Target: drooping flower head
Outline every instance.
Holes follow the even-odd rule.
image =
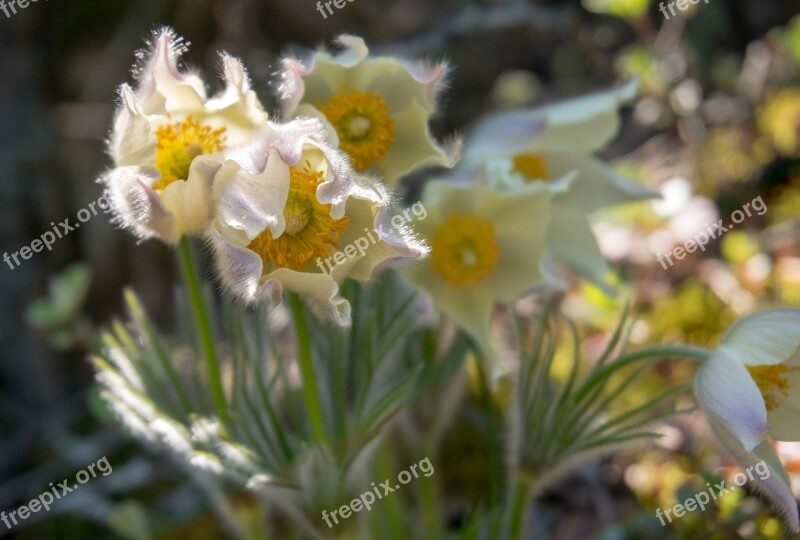
[[[733,325],[711,357],[704,362],[697,374],[695,384],[696,395],[712,431],[723,446],[745,467],[764,460],[772,473],[769,479],[760,481],[760,487],[773,503],[783,512],[794,531],[800,531],[800,518],[787,476],[767,437],[783,441],[800,441],[800,310],[773,310],[746,317]]]
[[[494,115],[479,123],[467,140],[461,167],[468,170],[483,167],[492,171],[487,178],[500,190],[531,183],[540,183],[550,185],[554,193],[552,218],[547,230],[546,271],[552,282],[563,287],[564,283],[557,275],[556,268],[562,266],[591,281],[609,293],[613,291],[607,280],[609,268],[599,249],[587,219],[588,214],[601,208],[654,196],[652,192],[625,179],[591,154],[606,146],[619,130],[619,106],[635,96],[636,85],[634,81],[618,89],[535,109],[506,112]],[[573,172],[573,179],[565,186],[562,180]]]
[[[407,230],[390,225],[390,200],[383,187],[353,171],[346,156],[328,145],[324,126],[319,120],[306,118],[280,125],[271,123],[249,144],[225,154],[225,161],[215,181],[216,216],[208,236],[214,252],[219,277],[226,289],[235,296],[249,302],[262,299],[278,304],[284,289],[299,293],[320,318],[332,320],[345,327],[350,324],[350,305],[339,294],[339,284],[348,277],[364,281],[372,279],[377,271],[395,259],[416,259],[425,256],[426,247],[412,238]]]
[[[428,212],[428,218],[414,227],[430,244],[430,257],[424,262],[408,265],[403,271],[407,279],[427,292],[437,309],[452,319],[483,346],[489,342],[489,323],[496,302],[509,303],[544,280],[540,269],[547,226],[551,216],[552,195],[546,186],[537,184],[524,185],[501,192],[480,182],[470,185],[462,185],[446,180],[434,180],[426,186],[422,200]]]
[[[402,61],[391,57],[371,57],[363,39],[343,34],[338,39],[344,50],[336,56],[322,50],[303,60],[288,58],[283,61],[281,94],[284,116],[314,116],[323,118],[331,124],[340,148],[348,154],[357,172],[375,172],[389,186],[395,185],[402,176],[418,168],[429,165],[452,166],[460,149],[457,143],[447,150],[442,149],[431,136],[427,122],[435,112],[437,99],[447,70],[444,64],[429,65]]]
[[[151,48],[141,53],[142,62],[135,70],[137,84],[135,89],[124,83],[119,90],[120,100],[108,146],[115,167],[101,178],[119,223],[142,238],[156,237],[173,244],[184,234],[196,234],[210,223],[212,208],[211,193],[213,176],[221,165],[220,152],[247,142],[269,120],[251,87],[244,68],[239,60],[226,54],[220,56],[226,88],[219,94],[208,99],[203,81],[196,73],[179,69],[178,62],[188,46],[168,28],[156,33]]]

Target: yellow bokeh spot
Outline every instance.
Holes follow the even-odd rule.
[[[528,180],[548,180],[550,176],[549,168],[546,159],[542,156],[538,154],[519,154],[513,157],[513,165],[515,172],[519,173]]]
[[[346,217],[335,221],[330,215],[331,204],[321,204],[316,197],[317,186],[324,181],[322,172],[313,171],[309,162],[304,168],[297,166],[292,168],[290,174],[290,188],[284,212],[286,226],[283,234],[274,239],[268,228],[249,244],[248,248],[257,253],[265,264],[274,263],[277,267],[295,270],[303,270],[317,258],[325,258],[339,246],[338,242],[350,219]]]
[[[479,218],[473,215],[452,213],[446,222],[437,229],[431,241],[431,261],[434,269],[441,275],[444,280],[457,286],[472,285],[489,277],[497,264],[499,256],[499,248],[496,242],[493,224],[487,220]]]
[[[166,124],[158,127],[155,134],[157,139],[157,150],[155,167],[160,171],[161,177],[153,187],[158,190],[163,189],[176,180],[187,180],[191,163],[197,156],[217,152],[223,150],[225,139],[224,134],[225,128],[214,129],[195,120],[191,116],[187,116],[183,121]]]
[[[789,394],[790,386],[786,375],[797,370],[799,368],[791,368],[782,363],[773,365],[746,366],[746,367],[759,389],[764,398],[767,410],[770,411],[776,410]]]
[[[350,156],[353,166],[359,171],[363,171],[376,164],[386,155],[394,139],[395,123],[390,115],[391,111],[385,101],[379,94],[371,92],[350,91],[336,94],[325,104],[318,104],[319,108],[336,130],[340,141],[340,148]]]

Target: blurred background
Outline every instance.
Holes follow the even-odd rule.
[[[95,178],[111,163],[104,150],[119,83],[131,80],[130,67],[153,29],[170,24],[193,45],[184,61],[210,75],[216,73],[218,49],[242,58],[266,109],[275,110],[273,78],[281,53],[328,42],[342,32],[359,34],[380,53],[447,58],[454,70],[433,131],[440,137],[466,132],[479,115],[502,108],[544,103],[609,87],[635,75],[641,80],[641,98],[625,110],[622,134],[605,154],[624,174],[666,194],[663,203],[625,208],[598,216],[595,227],[606,255],[614,261],[621,282],[636,284],[629,297],[639,315],[633,343],[681,341],[712,346],[734,318],[761,307],[800,303],[800,7],[795,0],[708,0],[666,19],[651,0],[502,1],[450,0],[354,0],[323,20],[313,0],[53,0],[41,0],[7,16],[0,10],[0,251],[13,253],[84,208],[101,196]],[[94,480],[51,512],[35,514],[12,532],[16,538],[137,538],[145,528],[160,538],[219,538],[207,502],[182,473],[152,452],[143,450],[112,422],[92,391],[93,370],[86,359],[98,330],[121,315],[122,287],[132,285],[161,329],[175,327],[171,309],[176,272],[173,251],[153,240],[139,245],[101,213],[16,268],[0,263],[0,507],[10,511],[106,455],[115,473]],[[664,529],[653,516],[655,511],[693,494],[731,465],[710,443],[697,440],[703,422],[691,415],[667,426],[660,444],[590,462],[541,500],[541,538],[782,538],[782,525],[742,489],[713,511],[697,512]],[[657,257],[760,195],[769,210],[665,271]],[[576,286],[563,300],[564,311],[585,325],[589,345],[613,328],[622,304],[587,286]],[[647,384],[662,386],[691,367],[675,363],[652,375]],[[789,444],[780,447],[791,473],[800,475],[800,450]],[[458,439],[463,470],[482,458]],[[459,476],[458,466],[445,474]],[[0,524],[0,536],[11,534]]]

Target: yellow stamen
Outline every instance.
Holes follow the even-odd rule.
[[[191,163],[197,156],[222,151],[225,140],[224,133],[226,128],[213,129],[194,120],[191,116],[187,116],[185,120],[164,125],[158,127],[155,134],[157,139],[156,167],[161,173],[161,177],[154,187],[158,190],[163,189],[176,180],[187,180]]]
[[[284,233],[275,239],[268,228],[250,243],[248,248],[259,254],[265,264],[273,263],[278,267],[301,271],[318,258],[325,258],[339,246],[338,242],[349,221],[347,217],[335,221],[330,215],[331,204],[321,204],[316,197],[317,186],[324,181],[323,173],[311,170],[311,165],[307,162],[305,168],[293,167],[290,172],[290,188],[284,214],[286,225]]]
[[[447,221],[436,230],[431,242],[431,259],[433,267],[446,281],[458,286],[472,285],[489,277],[497,264],[499,256],[499,248],[495,240],[494,227],[490,221],[468,214],[453,213],[448,217]]]
[[[548,180],[550,176],[548,164],[544,157],[538,154],[519,154],[513,157],[513,162],[514,170],[528,180]]]
[[[350,91],[352,92],[335,94],[326,104],[318,104],[318,107],[335,128],[340,140],[340,147],[350,156],[353,166],[359,171],[363,171],[376,164],[386,155],[394,139],[395,123],[390,114],[390,110],[383,98],[377,93],[370,92]]]
[[[776,410],[789,394],[790,386],[786,374],[799,370],[796,368],[791,368],[782,363],[779,364],[771,365],[745,366],[746,367],[759,389],[764,398],[767,410],[770,411]]]

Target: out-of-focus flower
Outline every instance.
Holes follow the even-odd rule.
[[[276,304],[280,302],[283,288],[301,294],[319,317],[347,326],[351,323],[350,304],[339,295],[339,284],[347,277],[362,281],[370,280],[378,270],[395,259],[419,259],[427,253],[425,246],[413,239],[407,229],[392,226],[389,219],[389,199],[383,187],[354,172],[344,154],[326,144],[323,124],[319,120],[306,118],[279,125],[271,123],[247,145],[225,154],[225,163],[218,173],[214,185],[216,216],[208,236],[214,251],[218,274],[222,283],[231,294],[248,302],[264,299]]]
[[[387,185],[394,185],[404,175],[420,167],[433,165],[452,166],[461,150],[457,142],[445,150],[431,136],[427,122],[435,112],[438,95],[444,85],[447,68],[445,64],[429,64],[408,62],[390,57],[370,57],[363,39],[343,34],[337,41],[345,49],[336,56],[321,50],[302,60],[287,58],[283,62],[281,94],[284,116],[312,116],[326,119],[331,125],[329,132],[332,144],[347,152],[357,172],[376,171]]]
[[[251,88],[246,72],[239,60],[222,53],[221,62],[226,88],[218,95],[208,99],[203,81],[195,72],[179,70],[178,60],[188,47],[169,28],[157,32],[150,50],[141,54],[143,60],[136,70],[137,88],[121,85],[120,100],[108,146],[115,167],[101,177],[118,222],[141,238],[156,237],[173,244],[184,234],[196,234],[209,224],[212,207],[211,194],[214,175],[221,166],[220,151],[246,143],[269,119]]]
[[[778,151],[782,154],[788,156],[796,156],[800,150],[800,88],[785,88],[779,91],[768,100],[758,114],[758,122],[760,130],[769,137]]]
[[[537,109],[499,113],[481,122],[468,139],[462,163],[464,170],[484,166],[490,171],[487,179],[499,189],[515,189],[525,184],[549,186],[553,194],[553,209],[546,236],[545,270],[551,280],[561,287],[565,286],[556,269],[563,266],[603,288],[608,294],[614,290],[606,280],[609,268],[599,249],[587,219],[589,213],[604,207],[655,196],[652,192],[625,179],[591,154],[603,148],[618,133],[620,121],[618,107],[634,97],[637,83],[633,81],[618,89],[592,95]]]
[[[785,441],[800,441],[800,310],[772,310],[744,318],[735,324],[724,337],[721,344],[699,370],[695,383],[696,395],[707,418],[711,430],[723,446],[746,468],[764,460],[772,473],[766,480],[756,480],[769,498],[785,516],[794,531],[800,531],[800,519],[785,471],[766,436]]]
[[[490,318],[496,302],[510,303],[543,280],[540,267],[547,224],[551,216],[551,192],[542,184],[523,185],[503,193],[480,183],[473,186],[458,185],[448,181],[436,180],[427,185],[422,199],[428,212],[427,220],[416,223],[415,228],[430,244],[430,258],[423,263],[409,265],[403,270],[408,280],[426,291],[437,308],[452,319],[482,345],[488,344]]]

